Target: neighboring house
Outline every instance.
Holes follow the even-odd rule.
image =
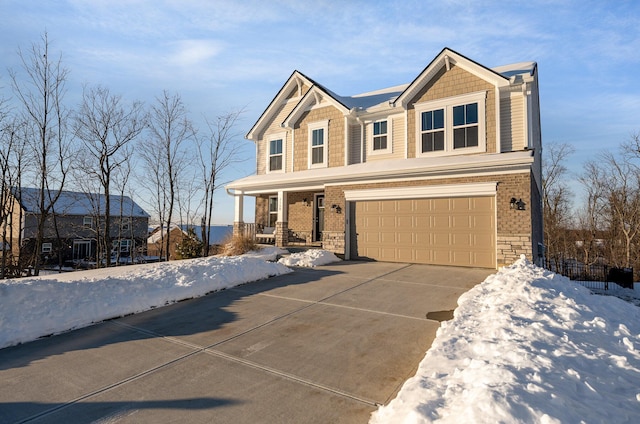
[[[186,236],[188,228],[193,228],[195,234],[198,240],[202,241],[202,227],[198,226],[185,225],[179,226],[174,224],[170,228],[170,245],[169,260],[178,259],[177,251],[177,247],[182,241],[184,236]],[[149,229],[149,237],[147,241],[148,256],[159,257],[161,251],[163,257],[166,257],[166,226],[162,228],[165,230],[161,233],[159,225]],[[209,240],[211,246],[221,245],[225,240],[231,236],[233,228],[232,226],[217,226],[209,226]]]
[[[167,227],[165,226],[161,227],[160,225],[153,227],[147,240],[147,255],[150,257],[157,257],[162,260],[167,259],[166,245]],[[182,241],[184,236],[186,236],[186,231],[183,231],[178,225],[171,225],[170,230],[169,228],[170,241],[168,260],[173,260],[178,258],[177,251],[177,247]]]
[[[235,196],[235,233],[242,233],[244,196],[255,196],[255,225],[275,229],[275,243],[280,246],[296,243],[319,246],[351,259],[357,259],[494,268],[511,262],[522,254],[532,259],[542,253],[541,162],[541,140],[537,64],[529,62],[489,68],[445,47],[411,83],[348,97],[338,95],[295,70],[245,137],[257,145],[257,174],[230,183],[226,190]]]
[[[46,221],[43,241],[39,252],[45,262],[58,263],[59,256],[64,261],[95,261],[98,250],[98,239],[104,231],[105,203],[105,196],[101,194],[62,191]],[[135,252],[142,253],[146,248],[149,215],[137,204],[127,196],[110,195],[110,213],[111,225],[109,234],[113,242],[112,256],[123,258],[133,257]],[[37,225],[39,214],[39,189],[31,188],[22,188],[19,193],[15,189],[12,194],[21,208],[14,208],[14,216],[19,218],[14,220],[12,227],[13,233],[8,243],[12,248],[15,257],[20,252],[15,249],[22,249],[23,256],[32,254],[36,246]],[[48,192],[46,197],[51,200],[55,194],[52,190],[50,198]]]

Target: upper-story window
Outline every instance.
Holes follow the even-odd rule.
[[[42,243],[41,248],[42,253],[51,253],[52,251],[52,243],[50,242],[45,242],[47,243]]]
[[[388,139],[387,136],[387,120],[375,122],[373,124],[373,150],[376,151],[387,150]]]
[[[453,145],[454,149],[478,146],[478,103],[472,103],[470,104],[462,105],[453,107],[453,125],[454,141]]]
[[[328,121],[322,121],[310,124],[308,128],[309,132],[309,168],[320,167],[327,167],[328,145]]]
[[[281,138],[269,140],[269,157],[268,168],[270,172],[283,170],[283,139]]]
[[[444,141],[445,137],[444,124],[444,109],[438,109],[430,111],[421,112],[421,153],[440,151],[444,151],[445,146]]]
[[[417,124],[417,156],[423,156],[473,153],[486,151],[485,128],[485,104],[486,92],[483,91],[449,98],[421,103],[415,105]]]
[[[83,226],[91,228],[93,227],[93,217],[89,216],[84,216],[83,219]]]

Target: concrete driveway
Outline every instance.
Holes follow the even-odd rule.
[[[440,319],[447,319],[461,294],[486,278],[493,270],[370,262],[344,262],[314,269],[296,269],[294,273],[246,285],[18,346],[0,350],[0,422],[149,423],[187,422],[192,423],[366,423],[377,406],[391,401],[405,380],[415,374],[416,368],[433,341]]]

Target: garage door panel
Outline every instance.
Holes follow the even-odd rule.
[[[412,199],[356,202],[356,212],[355,227],[356,237],[355,256],[365,257],[385,261],[484,267],[495,268],[495,197],[469,197],[464,198]]]

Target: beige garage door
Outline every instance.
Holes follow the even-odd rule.
[[[383,261],[496,268],[495,249],[495,197],[465,197],[453,198],[362,201],[355,202],[355,235],[352,231],[351,245],[352,257],[367,258]]]

